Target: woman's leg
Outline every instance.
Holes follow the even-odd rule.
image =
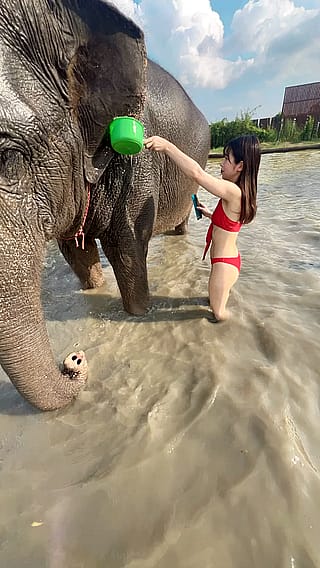
[[[211,270],[208,287],[209,291],[210,306],[217,320],[223,320],[227,319],[229,314],[226,309],[226,306],[232,286],[235,284],[239,276],[239,271],[235,266],[221,262],[211,265]]]

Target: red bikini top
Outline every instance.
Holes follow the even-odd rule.
[[[223,208],[222,199],[220,199],[212,215],[211,220],[213,225],[221,228],[227,231],[232,232],[239,232],[241,228],[242,224],[239,222],[234,221],[227,216]]]
[[[212,240],[213,227],[216,226],[230,232],[239,232],[242,226],[243,225],[239,222],[234,221],[228,217],[224,211],[222,203],[222,199],[220,199],[211,217],[211,223],[208,230],[206,237],[206,245],[204,251],[202,260],[204,260]]]

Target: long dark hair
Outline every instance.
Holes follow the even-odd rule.
[[[239,219],[240,223],[245,224],[249,223],[255,218],[257,207],[256,201],[257,191],[257,180],[261,154],[260,145],[259,141],[255,135],[243,135],[229,141],[224,148],[224,155],[228,157],[230,152],[232,152],[234,159],[237,165],[242,160],[243,166],[237,185],[241,188],[241,210]]]

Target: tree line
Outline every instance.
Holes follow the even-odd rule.
[[[295,119],[284,119],[280,113],[274,118],[273,122],[277,127],[266,128],[268,129],[258,127],[252,117],[253,111],[243,112],[233,120],[229,121],[225,118],[220,121],[216,122],[210,124],[211,140],[211,148],[219,148],[224,146],[229,139],[245,134],[251,134],[256,135],[260,142],[269,142],[273,143],[282,142],[289,142],[296,143],[302,141],[318,140],[320,136],[319,122],[316,122],[314,117],[308,116],[303,126],[298,126]]]

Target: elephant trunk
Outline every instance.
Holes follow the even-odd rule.
[[[70,403],[78,394],[85,385],[87,376],[87,366],[83,351],[70,357],[61,373],[55,364],[47,333],[41,302],[41,268],[43,264],[45,245],[41,247],[31,247],[25,239],[19,246],[16,240],[6,248],[11,254],[1,251],[0,262],[0,269],[2,276],[0,290],[0,363],[16,388],[27,401],[37,408],[43,410],[51,410],[63,407]],[[12,256],[12,250],[17,252]]]

